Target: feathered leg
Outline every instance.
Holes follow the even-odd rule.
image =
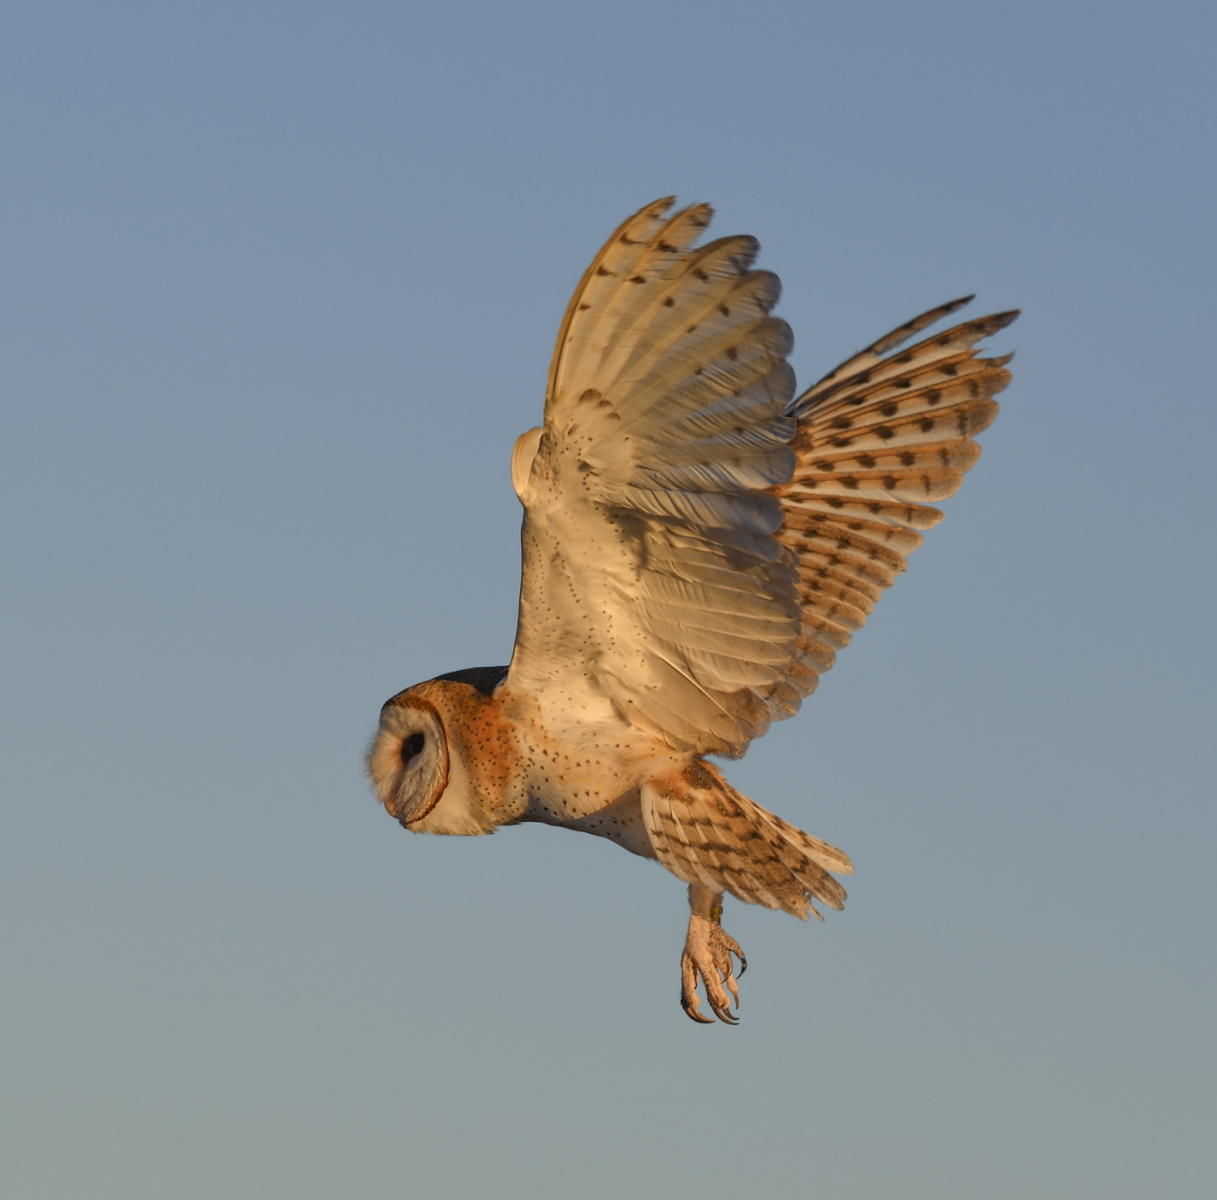
[[[732,955],[739,959],[739,975],[746,971],[746,959],[739,945],[721,926],[723,893],[699,884],[690,884],[688,891],[690,915],[685,945],[681,960],[681,1004],[686,1014],[696,1022],[713,1024],[712,1019],[701,1014],[697,986],[702,985],[711,1008],[720,1021],[735,1025],[739,1019],[730,1010],[739,1006],[739,991],[733,968]]]

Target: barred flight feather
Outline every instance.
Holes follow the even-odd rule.
[[[796,556],[803,611],[803,635],[798,656],[808,670],[804,680],[811,688],[832,660],[825,650],[843,648],[883,592],[906,567],[906,556],[921,544],[921,532],[941,520],[941,511],[922,502],[952,496],[981,452],[972,437],[993,422],[999,405],[991,398],[1009,382],[1008,357],[975,358],[975,342],[1009,324],[1018,313],[1004,312],[962,323],[888,359],[882,356],[972,299],[968,297],[932,309],[891,332],[837,368],[793,402],[789,410],[799,421],[793,444],[799,459],[789,481],[770,490],[782,499],[785,520],[778,539]]]

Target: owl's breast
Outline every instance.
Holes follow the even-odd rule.
[[[501,692],[504,713],[517,730],[518,768],[527,792],[527,807],[523,819],[584,829],[585,819],[612,809],[618,812],[637,803],[642,780],[668,762],[682,761],[686,756],[621,720],[609,703],[576,702],[574,697],[540,698]]]

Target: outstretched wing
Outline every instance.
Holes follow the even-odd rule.
[[[608,699],[622,717],[677,747],[736,754],[769,723],[763,692],[781,678],[800,631],[794,564],[775,536],[782,522],[780,501],[764,489],[789,479],[795,460],[789,444],[796,422],[784,412],[794,393],[794,374],[784,360],[792,341],[788,325],[768,315],[781,288],[774,274],[751,269],[759,245],[752,237],[730,237],[692,248],[711,218],[709,206],[696,205],[667,218],[671,198],[646,207],[617,229],[585,274],[566,311],[552,362],[543,428],[517,442],[512,479],[526,509],[519,627],[507,684],[560,705],[584,703],[588,687]]]
[[[952,495],[981,452],[973,437],[993,422],[999,407],[993,397],[1009,383],[1008,356],[978,358],[976,342],[1013,322],[1016,310],[973,319],[926,339],[897,355],[888,353],[973,299],[970,295],[925,312],[852,357],[799,397],[790,408],[799,423],[793,444],[798,459],[792,477],[772,490],[782,503],[785,520],[778,539],[796,556],[803,627],[787,679],[770,696],[791,714],[866,619],[884,589],[905,569],[907,555],[922,543],[922,531],[938,523],[944,514],[929,503]]]
[[[775,718],[792,713],[865,610],[896,568],[909,531],[885,509],[856,514],[848,505],[873,500],[914,511],[902,494],[915,473],[935,479],[932,499],[967,467],[958,451],[932,470],[922,459],[960,437],[914,440],[914,460],[886,461],[887,435],[864,426],[880,442],[873,470],[860,466],[864,443],[829,444],[846,434],[830,425],[840,407],[860,417],[887,403],[885,388],[924,390],[919,370],[944,369],[967,335],[890,363],[881,354],[927,321],[888,335],[795,402],[789,327],[769,314],[781,289],[776,275],[751,268],[759,246],[752,237],[728,237],[694,248],[712,210],[700,204],[668,216],[672,200],[649,205],[620,226],[585,273],[565,313],[551,365],[544,424],[517,441],[511,475],[525,510],[520,611],[515,650],[505,685],[541,699],[551,711],[582,711],[591,697],[611,705],[618,715],[678,749],[736,755]],[[819,482],[824,474],[841,483],[847,505]],[[831,455],[853,453],[848,478]]]

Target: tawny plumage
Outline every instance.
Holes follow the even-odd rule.
[[[512,482],[525,510],[519,623],[511,666],[460,671],[410,688],[386,702],[368,763],[381,802],[408,830],[473,835],[522,821],[539,821],[601,835],[659,863],[689,885],[690,920],[682,962],[682,1002],[688,1015],[703,1021],[696,988],[701,985],[716,1016],[729,1023],[738,993],[732,958],[744,956],[720,925],[722,893],[802,917],[844,904],[845,891],[833,876],[853,870],[845,853],[800,831],[735,791],[702,755],[740,756],[771,721],[793,715],[941,513],[932,503],[953,494],[980,452],[972,438],[993,420],[1009,357],[979,358],[976,343],[1013,321],[1013,311],[973,320],[898,349],[971,298],[942,305],[897,328],[796,397],[789,326],[771,314],[781,289],[776,274],[752,268],[759,246],[753,237],[727,237],[696,247],[712,211],[699,204],[671,215],[669,198],[649,205],[620,225],[584,274],[564,315],[549,375],[544,426],[520,436],[512,455]]]

